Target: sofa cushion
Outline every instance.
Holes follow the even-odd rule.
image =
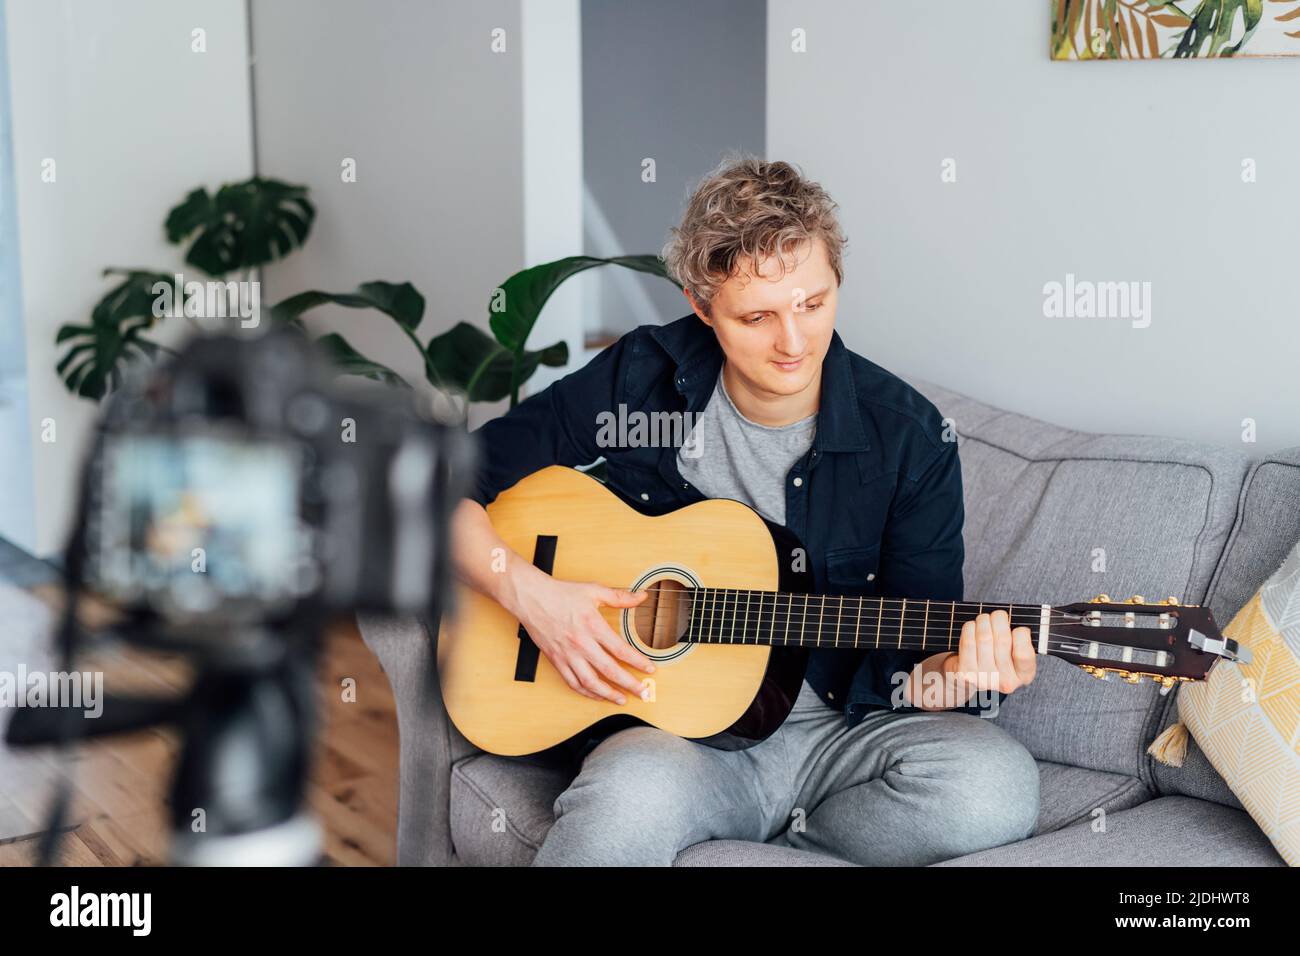
[[[1071,603],[1105,593],[1120,599],[1138,593],[1154,601],[1171,595],[1190,603],[1202,603],[1232,527],[1249,459],[1238,451],[1174,439],[1081,433],[1000,410],[933,385],[915,383],[955,425],[959,438],[966,507],[966,598],[974,600]],[[1156,685],[1097,680],[1057,658],[1041,660],[1038,679],[1003,701],[997,720],[1040,760],[1150,779],[1145,748],[1154,736],[1165,704]]]
[[[1151,800],[1131,809],[1106,814],[1104,831],[1097,831],[1091,823],[1075,825],[1023,841],[934,864],[938,866],[1105,866],[1109,867],[1228,866],[1285,866],[1284,861],[1247,813],[1190,797],[1170,796]]]
[[[488,754],[478,754],[460,760],[453,766],[450,795],[450,828],[454,850],[460,862],[475,866],[524,866],[529,865],[554,821],[554,801],[575,776],[574,769],[548,759],[532,757],[509,758]]]
[[[1152,784],[1159,795],[1185,795],[1212,802],[1239,810],[1245,809],[1222,777],[1209,761],[1194,739],[1189,736],[1183,761],[1181,766],[1174,766],[1158,761],[1148,755]],[[1179,719],[1178,696],[1181,692],[1181,688],[1172,695],[1160,722],[1157,735]]]
[[[510,758],[481,754],[457,761],[452,770],[451,795],[451,832],[457,859],[468,865],[529,865],[554,820],[553,802],[573,778],[575,770],[548,758]],[[1092,818],[1097,807],[1113,814],[1150,798],[1150,791],[1136,778],[1039,761],[1041,807],[1036,834]],[[682,852],[678,865],[836,865],[837,861],[793,849],[738,841],[711,841]],[[732,851],[712,844],[735,845]]]
[[[1150,799],[1153,792],[1138,778],[1122,774],[1114,774],[1037,760],[1040,780],[1040,812],[1035,834],[1043,834],[1083,821],[1090,821],[1098,809],[1113,813],[1135,806]]]
[[[688,847],[679,853],[674,862],[675,867],[837,867],[855,866],[850,862],[834,857],[788,847],[737,840],[712,840]]]

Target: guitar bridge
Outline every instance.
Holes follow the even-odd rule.
[[[535,682],[540,650],[521,622],[516,630],[519,641],[514,680],[520,682]],[[533,561],[533,565],[550,574],[554,569],[557,535],[538,535],[536,540]]]

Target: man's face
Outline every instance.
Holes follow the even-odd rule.
[[[834,326],[838,287],[823,241],[819,238],[797,250],[796,264],[781,275],[781,265],[775,255],[760,262],[757,277],[750,262],[743,263],[737,274],[728,279],[715,295],[710,316],[704,316],[696,305],[696,314],[714,329],[729,365],[748,387],[758,394],[793,396],[819,381],[821,365],[829,346]]]

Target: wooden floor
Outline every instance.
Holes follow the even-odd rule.
[[[387,678],[351,623],[330,634],[319,681],[324,731],[318,742],[308,799],[325,832],[325,862],[335,865],[392,865],[395,858],[398,751],[395,708]],[[60,841],[57,863],[86,866],[125,866],[158,864],[167,862],[167,794],[178,745],[175,731],[155,730],[82,744],[71,763],[74,800],[68,830]],[[48,749],[12,750],[0,746],[0,866],[31,865],[54,783],[65,771]],[[187,688],[190,675],[184,660],[126,648],[86,656],[78,669],[103,669],[106,685],[119,692]],[[355,679],[355,702],[344,701],[344,679]]]

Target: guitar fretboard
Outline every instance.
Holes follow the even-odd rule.
[[[928,651],[956,650],[963,624],[979,614],[1000,610],[1008,612],[1012,627],[1029,626],[1036,635],[1043,618],[1044,605],[890,598],[843,595],[818,595],[725,588],[690,588],[691,602],[688,628],[682,640],[699,643],[754,644],[819,648],[870,649],[887,648]]]

